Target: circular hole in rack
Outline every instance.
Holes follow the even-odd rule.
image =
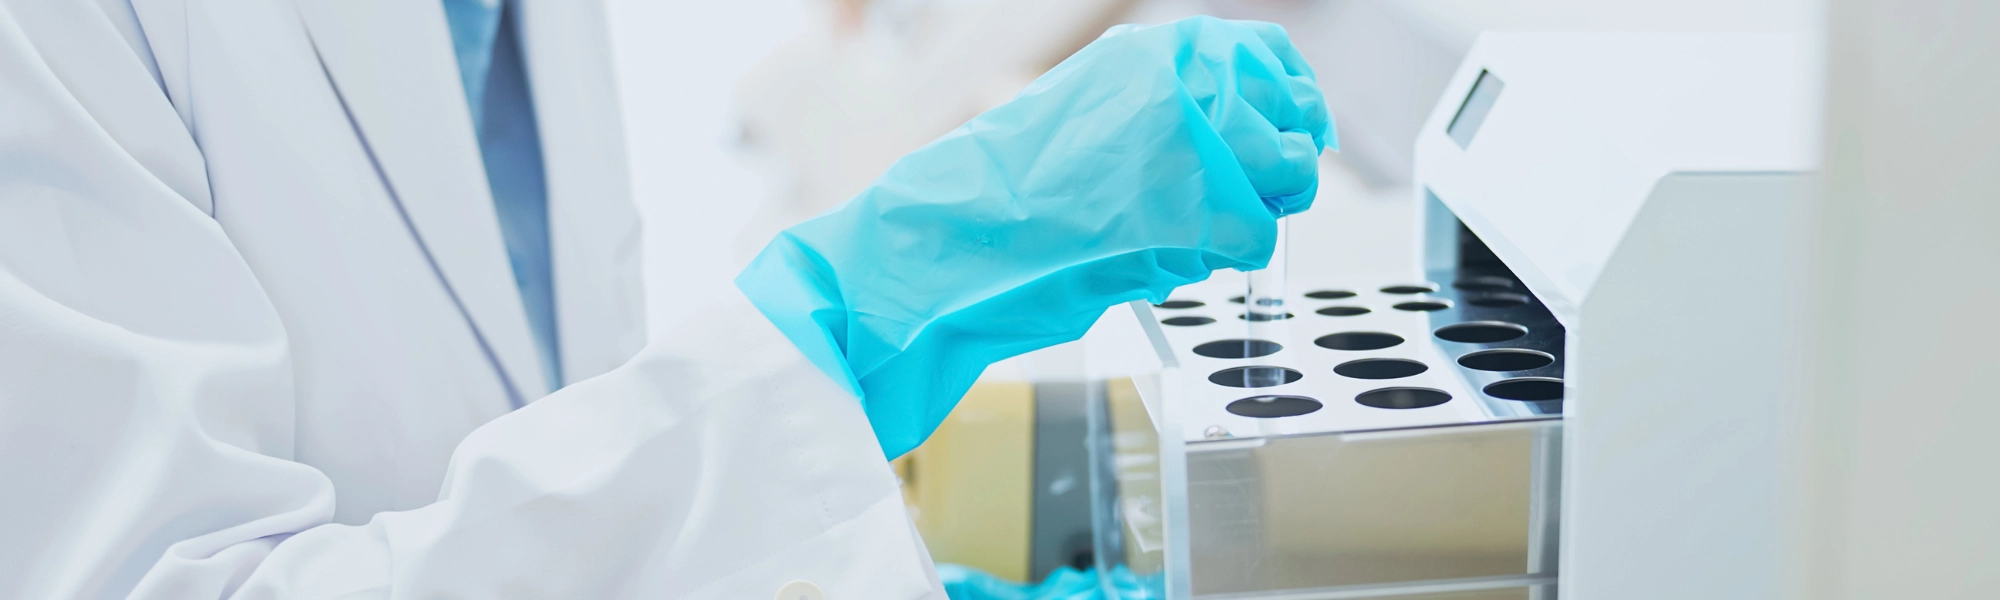
[[[1212,383],[1229,387],[1250,388],[1269,387],[1296,382],[1302,378],[1302,373],[1289,368],[1273,366],[1250,366],[1225,369],[1211,374],[1208,378]]]
[[[1203,302],[1194,300],[1183,300],[1172,299],[1153,305],[1157,308],[1166,309],[1187,309],[1200,307],[1206,305]]]
[[[1261,322],[1283,320],[1290,319],[1294,317],[1292,313],[1287,312],[1281,315],[1268,313],[1251,313],[1239,314],[1237,318],[1255,322]]]
[[[1420,374],[1428,371],[1428,366],[1421,362],[1413,360],[1388,358],[1371,358],[1350,361],[1334,367],[1334,372],[1343,376],[1358,379],[1378,380],[1403,378]]]
[[[1528,305],[1530,298],[1522,294],[1498,292],[1489,292],[1467,297],[1466,302],[1477,306],[1499,308]]]
[[[1165,319],[1161,321],[1162,324],[1182,327],[1203,325],[1215,322],[1215,319],[1203,316],[1180,316]]]
[[[1563,396],[1563,382],[1559,379],[1544,377],[1525,377],[1502,380],[1488,385],[1484,388],[1485,393],[1497,398],[1520,401],[1544,401],[1561,400]]]
[[[1496,321],[1473,321],[1441,327],[1434,332],[1437,337],[1448,341],[1466,343],[1490,343],[1511,340],[1524,336],[1529,332],[1526,327],[1512,323]]]
[[[1450,301],[1439,299],[1428,299],[1403,302],[1393,305],[1394,308],[1405,311],[1424,312],[1429,312],[1445,310],[1451,307]]]
[[[1235,296],[1228,299],[1229,302],[1239,304],[1245,304],[1245,296]]]
[[[1514,285],[1513,281],[1507,277],[1493,276],[1470,276],[1460,278],[1453,282],[1453,287],[1466,290],[1506,290],[1513,289]]]
[[[1280,418],[1308,414],[1319,410],[1323,405],[1318,401],[1307,397],[1290,395],[1261,395],[1235,400],[1226,406],[1226,410],[1236,415],[1255,418]]]
[[[1451,400],[1450,394],[1437,389],[1414,387],[1390,387],[1365,392],[1356,396],[1355,401],[1369,407],[1388,409],[1410,409],[1431,407],[1443,404]]]
[[[1314,343],[1321,347],[1335,350],[1356,351],[1376,350],[1396,346],[1406,341],[1402,337],[1391,333],[1359,331],[1337,333],[1317,338]]]
[[[1411,284],[1407,285],[1395,285],[1381,288],[1380,291],[1388,294],[1409,295],[1437,292],[1437,286],[1433,284],[1426,284],[1418,285]]]
[[[1343,290],[1319,290],[1303,294],[1307,298],[1321,300],[1329,300],[1351,298],[1357,296],[1355,292]]]
[[[1554,362],[1554,356],[1544,352],[1522,349],[1494,349],[1470,353],[1460,358],[1457,362],[1462,366],[1475,370],[1503,372],[1508,371],[1525,371],[1548,366]]]
[[[1332,306],[1319,309],[1315,311],[1317,314],[1329,316],[1354,316],[1366,314],[1372,311],[1368,308],[1353,306]]]
[[[1225,339],[1201,344],[1193,348],[1194,353],[1205,357],[1231,359],[1250,358],[1265,356],[1276,353],[1283,348],[1280,344],[1266,340],[1246,339]]]

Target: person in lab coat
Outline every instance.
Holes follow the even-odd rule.
[[[766,262],[760,302],[735,293],[666,342],[643,348],[636,237],[600,2],[561,0],[98,0],[0,0],[0,487],[0,598],[450,598],[905,599],[944,597],[877,442],[886,425],[914,444],[927,432],[876,422],[868,392],[898,383],[808,339],[814,333],[768,290],[785,288],[786,264]],[[1188,154],[1138,156],[1150,194],[1199,199],[1225,187],[1211,213],[1176,213],[1178,232],[1231,245],[1176,281],[1269,256],[1259,168],[1287,171],[1286,198],[1301,198],[1322,134],[1277,136],[1228,85],[1240,66],[1205,64],[1208,95],[1145,94],[1190,124],[1213,118],[1235,126],[1188,129]],[[1124,83],[1120,60],[1214,58],[1258,40],[1213,38],[1207,51],[1174,54],[1181,35],[1243,32],[1214,23],[1163,31],[1104,52],[1063,91],[1167,91]],[[1326,124],[1310,74],[1289,60],[1274,81],[1245,76],[1267,101],[1303,94]],[[835,270],[880,248],[840,247],[842,221],[791,235],[792,247],[823,249]],[[1010,146],[1016,156],[1060,155],[1053,142],[980,133],[959,139]],[[880,393],[943,410],[956,399]],[[1093,248],[1099,235],[1063,229],[1076,249]],[[950,353],[937,360],[957,373],[979,366]],[[993,202],[1060,208],[1045,199],[983,198]],[[1158,280],[1119,299],[1164,295]],[[1167,65],[1147,76],[1173,78],[1194,67]],[[1036,127],[1062,113],[1022,111]]]

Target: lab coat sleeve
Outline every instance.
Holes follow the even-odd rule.
[[[554,597],[765,598],[791,579],[812,580],[832,598],[920,598],[932,592],[924,556],[915,542],[892,475],[876,453],[859,405],[794,351],[740,299],[705,316],[702,323],[680,330],[675,343],[651,347],[631,365],[584,382],[480,428],[459,447],[440,502],[415,511],[384,514],[362,527],[326,526],[303,532],[277,547],[244,588],[257,597],[319,596],[321,590],[345,591],[349,581],[369,581],[398,597]],[[336,568],[322,569],[325,556],[344,556]]]
[[[812,580],[833,599],[942,598],[860,409],[740,298],[733,295],[670,343],[652,347],[624,366],[480,427],[459,446],[437,503],[354,526],[331,524],[336,490],[321,472],[291,459],[294,424],[290,351],[282,321],[224,232],[212,218],[201,154],[150,69],[97,10],[114,3],[0,1],[0,490],[0,597],[273,598],[769,598],[788,580]]]

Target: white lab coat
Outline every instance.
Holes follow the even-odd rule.
[[[439,0],[19,0],[0,0],[0,598],[770,598],[790,580],[811,580],[832,599],[943,598],[887,467],[854,400],[810,365],[733,290],[709,290],[725,302],[672,339],[642,350],[635,214],[630,204],[602,5],[588,0],[522,0],[525,55],[544,144],[563,369],[576,384],[548,396],[505,256]]]

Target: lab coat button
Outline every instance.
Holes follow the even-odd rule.
[[[796,580],[782,586],[774,600],[826,600],[824,593],[817,585],[812,582],[803,580]]]

